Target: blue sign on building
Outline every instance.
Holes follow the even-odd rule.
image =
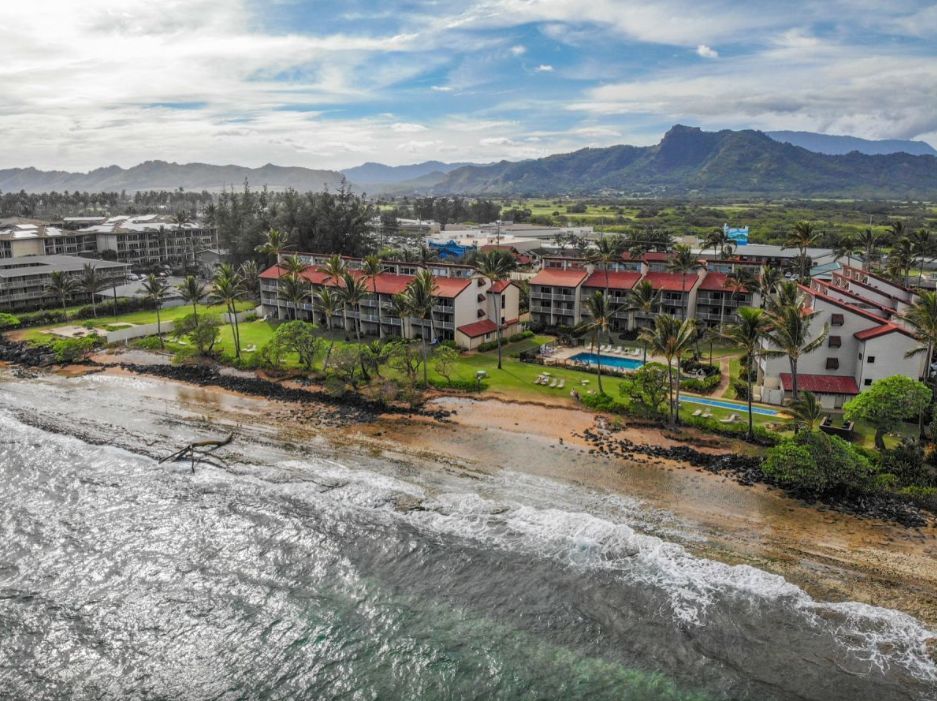
[[[723,229],[729,239],[733,241],[737,245],[746,245],[749,241],[749,227],[736,228],[732,227],[725,223]]]

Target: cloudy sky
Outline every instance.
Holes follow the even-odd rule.
[[[31,166],[79,171],[110,164],[130,166],[148,159],[341,168],[372,160],[399,165],[429,159],[484,161],[532,157],[593,145],[655,143],[674,122],[713,128],[799,129],[877,138],[919,138],[937,145],[937,3],[911,0],[656,0],[410,0],[371,2],[352,0],[5,0],[0,3],[0,167]]]

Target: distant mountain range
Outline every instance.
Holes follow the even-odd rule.
[[[437,179],[457,168],[473,164],[464,162],[460,163],[446,163],[433,160],[411,165],[391,166],[373,162],[368,162],[356,167],[343,170],[342,173],[352,182],[360,186],[383,185],[390,185],[423,178],[427,176],[433,176]]]
[[[28,192],[71,191],[110,192],[150,190],[172,190],[180,187],[195,191],[219,191],[224,188],[242,188],[246,179],[252,186],[279,189],[291,187],[301,191],[320,191],[326,186],[333,190],[340,182],[343,174],[329,170],[315,170],[299,167],[283,167],[270,164],[257,168],[228,165],[222,166],[199,163],[178,164],[155,160],[148,161],[127,169],[116,166],[103,167],[86,173],[74,173],[62,171],[41,171],[34,168],[19,168],[0,170],[0,191],[7,192],[24,190]]]
[[[889,198],[937,199],[937,157],[895,153],[887,155],[866,155],[854,152],[837,156],[822,154],[772,139],[762,132],[749,130],[708,132],[678,124],[669,130],[659,144],[647,147],[621,146],[582,149],[574,152],[518,162],[502,162],[484,166],[466,166],[454,170],[433,184],[415,183],[414,190],[430,194],[509,195],[580,195],[611,194],[650,196],[727,196]]]
[[[884,155],[896,153],[906,153],[912,155],[924,155],[937,156],[937,150],[926,142],[909,140],[869,140],[851,136],[839,135],[830,135],[799,131],[774,131],[765,133],[774,140],[791,144],[819,153],[831,155],[844,155],[854,151],[868,155]]]
[[[254,168],[231,165],[185,164],[151,161],[126,169],[114,166],[78,173],[21,168],[0,170],[0,191],[126,191],[178,189],[218,191],[226,187],[242,188],[245,179],[254,187],[316,191],[336,188],[345,176],[357,191],[445,195],[624,195],[651,196],[911,198],[937,200],[937,155],[912,155],[905,151],[869,156],[851,147],[857,145],[870,149],[910,148],[914,144],[930,149],[926,143],[905,141],[871,142],[857,139],[796,132],[775,132],[770,135],[753,130],[708,132],[676,124],[655,146],[639,147],[624,145],[587,149],[530,160],[484,164],[447,163],[432,161],[400,167],[369,163],[342,172],[270,165]],[[843,156],[818,152],[820,148],[848,150]],[[812,149],[790,143],[796,140]]]

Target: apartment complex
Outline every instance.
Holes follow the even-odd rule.
[[[801,286],[805,299],[805,308],[818,313],[810,326],[815,338],[827,326],[829,335],[820,348],[800,358],[798,364],[798,389],[814,392],[826,409],[837,408],[877,380],[896,375],[902,375],[916,379],[922,377],[929,361],[923,353],[910,354],[921,346],[904,323],[901,315],[914,302],[914,293],[871,272],[845,266],[828,282],[814,278],[808,286]],[[759,358],[756,398],[771,403],[779,403],[792,397],[793,381],[789,361],[786,357]]]
[[[733,285],[727,273],[711,271],[704,267],[685,274],[666,271],[669,255],[652,251],[637,259],[625,253],[621,260],[609,264],[607,273],[603,268],[586,263],[584,259],[572,257],[544,257],[542,270],[530,280],[530,305],[531,321],[549,327],[573,327],[589,316],[584,300],[598,290],[607,291],[611,306],[616,309],[611,322],[611,331],[622,332],[653,325],[654,316],[668,314],[683,318],[695,318],[701,325],[717,326],[721,319],[731,320],[737,307],[760,303],[757,293]],[[641,281],[647,281],[657,293],[657,303],[651,311],[630,309],[630,293]]]
[[[130,267],[125,263],[114,262],[59,255],[51,256],[40,255],[0,259],[0,310],[9,312],[26,311],[42,307],[53,307],[62,303],[49,292],[53,272],[64,272],[68,277],[79,279],[82,274],[84,265],[89,264],[98,271],[106,286],[123,284],[127,279]],[[88,295],[84,291],[76,290],[67,302],[78,303],[89,301]]]
[[[427,266],[436,281],[432,321],[400,316],[394,305],[394,296],[404,292],[420,268],[419,264],[385,260],[382,272],[373,278],[366,278],[366,286],[370,290],[357,309],[349,307],[344,310],[338,309],[331,319],[332,328],[340,328],[347,321],[346,331],[352,333],[356,320],[360,320],[362,332],[369,335],[395,336],[412,339],[434,336],[435,340],[452,340],[462,349],[473,349],[496,338],[497,320],[501,320],[503,335],[511,335],[519,330],[519,289],[510,281],[493,282],[469,266],[433,262]],[[333,279],[321,269],[329,255],[298,254],[306,267],[301,274],[310,286],[299,310],[283,297],[280,280],[287,272],[278,264],[261,273],[261,300],[265,313],[283,319],[296,317],[327,325],[325,313],[315,296],[324,288],[341,289],[342,281]],[[351,275],[362,278],[361,259],[344,258],[346,265]]]
[[[195,263],[199,251],[218,247],[214,230],[197,223],[177,223],[169,218],[156,215],[136,216],[119,216],[102,220],[98,218],[70,218],[60,227],[38,222],[22,222],[0,229],[0,259],[27,256],[52,255],[101,256],[138,266],[168,265],[172,267]]]

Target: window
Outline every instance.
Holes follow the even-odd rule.
[[[840,326],[844,325],[844,314],[831,314],[831,326]]]
[[[836,358],[826,358],[826,370],[835,370],[839,368],[839,360]]]
[[[830,336],[828,340],[828,347],[833,348],[840,348],[842,344],[841,336]]]
[[[863,358],[863,354],[860,352],[858,355],[858,359],[860,362]]]
[[[873,379],[865,379],[864,382],[864,386],[871,386],[873,381],[871,380]]]
[[[875,356],[868,356],[867,361],[870,364],[874,364],[875,360]]]

